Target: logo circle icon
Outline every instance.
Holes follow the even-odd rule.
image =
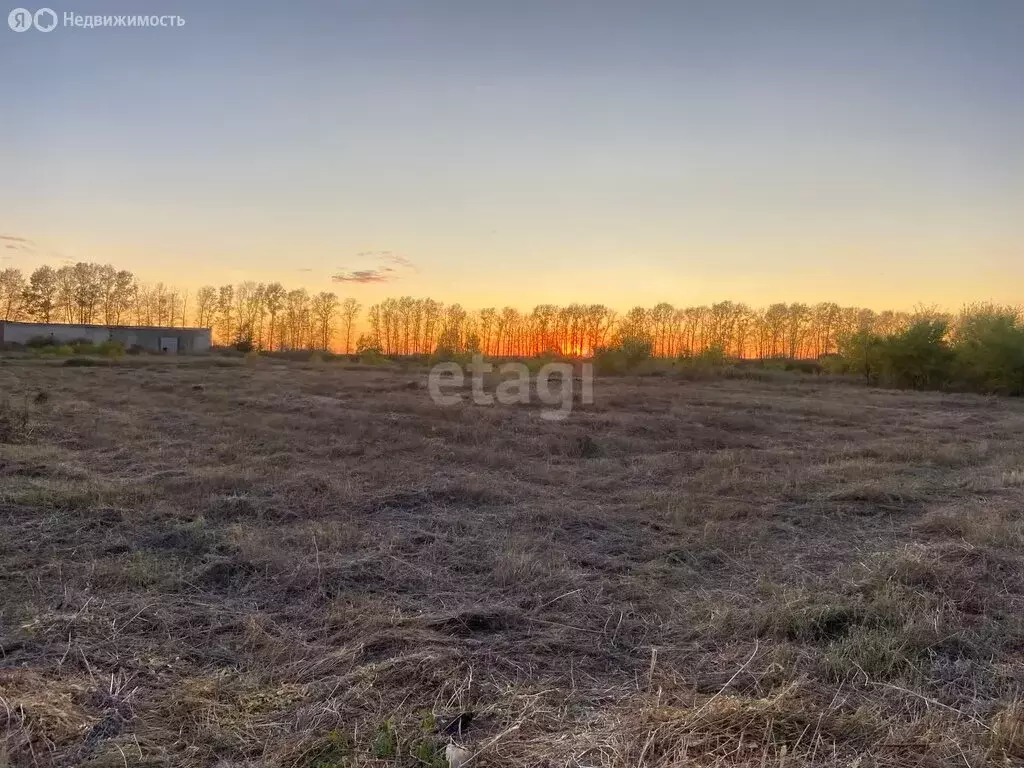
[[[33,16],[32,12],[24,8],[15,8],[8,14],[8,24],[11,29],[16,32],[22,32],[26,31],[33,26]]]
[[[48,32],[53,30],[57,25],[57,18],[56,14],[52,9],[43,7],[36,11],[33,18],[34,25],[40,32]]]

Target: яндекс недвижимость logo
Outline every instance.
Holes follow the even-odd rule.
[[[56,12],[49,8],[41,8],[34,12],[24,8],[15,8],[8,14],[8,23],[11,29],[17,32],[23,32],[33,28],[43,32],[51,31],[59,24]]]
[[[25,8],[15,8],[8,13],[8,25],[14,32],[25,32],[33,28],[42,32],[50,32],[60,25],[73,28],[126,27],[183,27],[186,20],[179,15],[117,15],[77,14],[72,11],[64,11],[61,18],[53,9],[44,7],[33,12]]]

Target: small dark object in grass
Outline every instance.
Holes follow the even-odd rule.
[[[462,735],[468,728],[475,715],[475,712],[464,712],[459,714],[452,719],[447,721],[447,724],[437,730],[440,733],[453,736],[458,735]]]
[[[42,405],[48,402],[50,397],[48,392],[42,390],[37,393],[33,399],[33,402],[38,405]]]
[[[71,357],[64,361],[63,365],[73,367],[88,367],[109,365],[109,361],[94,358],[84,357]]]

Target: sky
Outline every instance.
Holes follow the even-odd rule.
[[[657,303],[816,301],[901,310],[922,303],[955,308],[970,300],[1024,303],[1024,3],[1019,0],[665,0],[353,0],[243,3],[211,0],[79,0],[71,6],[52,3],[53,11],[78,15],[175,14],[186,20],[182,27],[0,31],[0,267],[97,260],[184,288],[254,279],[335,292],[369,303],[386,296],[419,295],[474,307],[586,301],[622,308]]]

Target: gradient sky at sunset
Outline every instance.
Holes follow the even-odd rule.
[[[0,236],[30,238],[33,249],[2,249],[3,264],[24,267],[66,259],[108,262],[181,287],[254,279],[335,291],[369,302],[386,295],[426,295],[471,306],[600,300],[611,305],[798,300],[903,308],[925,301],[954,308],[968,300],[1024,301],[1024,3],[1020,0],[815,0],[791,1],[347,0],[334,2],[92,1],[50,7],[79,14],[178,13],[188,22],[181,28],[0,31]],[[331,283],[332,274],[386,268],[389,283]]]

